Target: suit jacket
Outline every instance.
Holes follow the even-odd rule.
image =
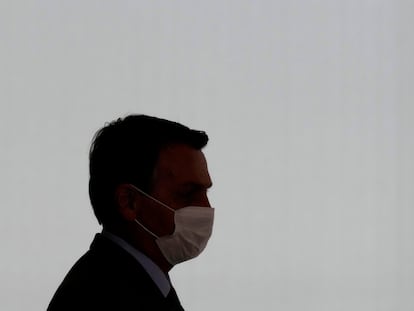
[[[184,311],[172,286],[168,297],[164,297],[159,289],[148,274],[136,259],[115,243],[99,234],[97,234],[88,252],[81,257],[70,270],[57,290],[48,307],[48,311],[80,310],[119,311],[147,311],[151,310],[160,311]]]

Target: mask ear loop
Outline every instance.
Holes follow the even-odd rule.
[[[135,186],[132,184],[128,184],[131,186],[140,193],[148,198],[149,198],[166,208],[174,213],[175,213],[175,210],[170,207],[162,202],[153,197]],[[160,238],[152,232],[142,224],[135,218],[134,221],[140,226],[147,232],[157,239]]]
[[[175,212],[176,211],[164,203],[160,201],[143,191],[135,186],[131,184],[128,184],[131,186],[136,190],[148,198],[152,199],[154,201],[163,206],[169,210],[173,212]]]
[[[133,220],[147,232],[157,239],[160,238],[152,232],[142,224],[136,219]]]

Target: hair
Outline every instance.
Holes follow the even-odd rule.
[[[89,171],[90,175],[89,184],[89,194],[94,213],[99,223],[104,225],[109,224],[118,218],[115,196],[115,191],[118,185],[125,183],[133,184],[148,193],[151,191],[153,175],[161,150],[172,144],[186,144],[193,148],[200,150],[208,143],[208,135],[202,131],[193,130],[179,123],[146,115],[130,115],[124,118],[120,118],[107,124],[96,133],[92,142],[89,155]]]

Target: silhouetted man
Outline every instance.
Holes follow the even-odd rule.
[[[56,292],[48,308],[48,311],[69,310],[183,310],[167,273],[174,265],[195,257],[204,249],[211,234],[214,215],[207,196],[207,191],[212,185],[205,158],[201,150],[208,143],[208,136],[203,132],[192,130],[178,123],[143,115],[131,115],[123,119],[118,119],[99,130],[95,136],[90,151],[90,170],[89,193],[92,206],[99,223],[103,225],[102,233],[96,235],[88,251],[79,259],[68,273]]]

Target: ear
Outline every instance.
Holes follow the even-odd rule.
[[[115,198],[118,208],[118,210],[122,218],[127,221],[133,221],[137,217],[139,205],[139,197],[132,187],[128,184],[119,184],[115,191]]]

